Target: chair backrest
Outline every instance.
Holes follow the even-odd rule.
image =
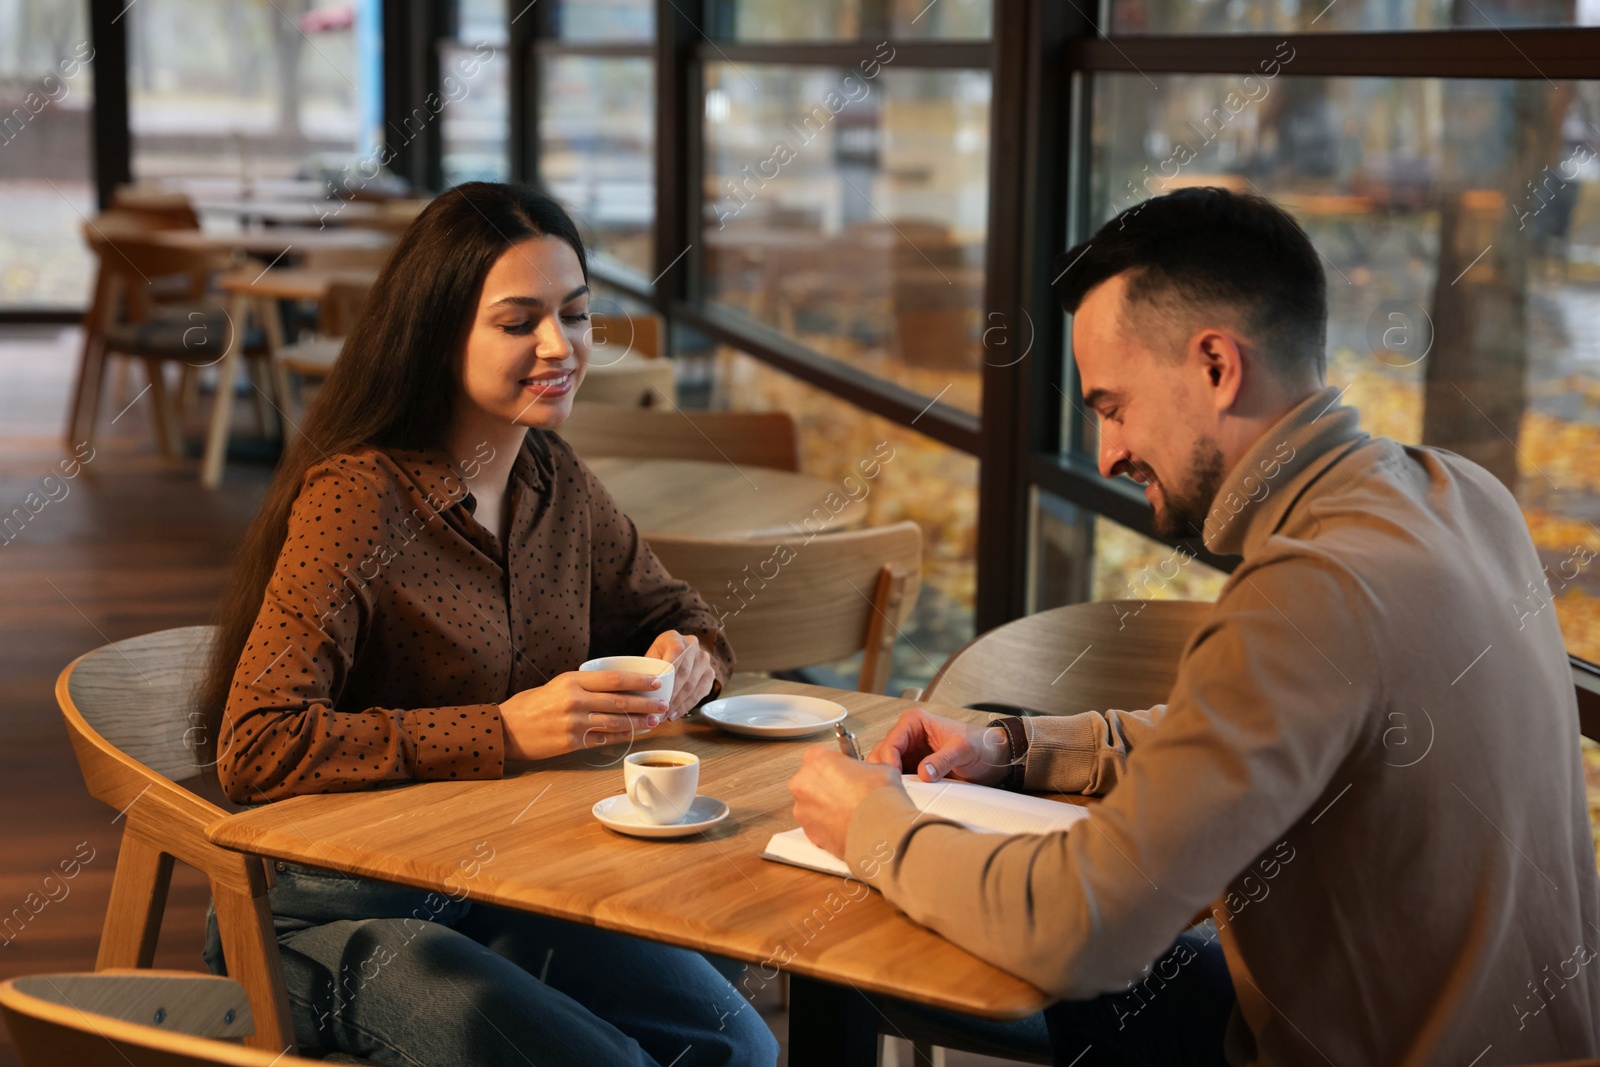
[[[596,313],[591,316],[591,331],[593,347],[591,362],[595,364],[610,363],[629,355],[653,358],[662,356],[664,351],[665,323],[659,314],[650,312],[613,315]]]
[[[185,193],[123,185],[113,191],[111,208],[116,211],[144,216],[156,228],[179,229],[198,229],[201,221],[189,198]]]
[[[199,776],[202,768],[196,754],[205,726],[194,697],[217,634],[213,626],[190,626],[145,634],[98,648],[77,659],[64,673],[57,689],[73,740],[92,733],[96,741],[119,752],[172,782],[184,782]]]
[[[719,616],[741,671],[779,671],[839,661],[865,649],[867,653],[858,685],[863,691],[882,692],[888,681],[894,640],[900,625],[912,611],[920,589],[922,537],[917,523],[902,523],[856,531],[745,540],[709,540],[652,535],[648,542],[670,574],[691,584]]]
[[[110,970],[94,973],[47,974],[22,977],[0,983],[0,1010],[23,1067],[130,1067],[204,1067],[209,1064],[236,1067],[296,1067],[316,1062],[280,1052],[245,1048],[233,1042],[254,1032],[251,1010],[243,986],[229,978],[180,972]]]
[[[731,463],[795,471],[799,469],[798,432],[794,418],[786,412],[685,411],[681,409],[645,408],[578,400],[558,432],[582,457],[669,458]]]
[[[676,382],[673,364],[670,360],[629,356],[608,364],[591,362],[578,394],[584,402],[617,404],[638,407],[672,407],[676,399]]]
[[[1036,613],[982,634],[954,653],[925,688],[921,699],[953,706],[992,702],[1016,705],[1041,714],[1065,714],[1109,708],[1142,709],[1166,701],[1176,677],[1178,662],[1188,639],[1212,613],[1213,603],[1177,600],[1114,600],[1064,606]]]
[[[140,322],[149,317],[153,303],[178,295],[190,300],[203,299],[211,274],[231,268],[233,264],[227,254],[215,251],[180,247],[148,239],[145,234],[130,230],[106,229],[91,221],[85,225],[85,239],[98,258],[101,280],[109,280],[110,288],[104,293],[97,293],[95,302],[105,317],[115,314],[119,296],[128,322]],[[163,279],[181,280],[183,292],[156,286]],[[101,326],[109,325],[109,320],[102,320]]]
[[[370,296],[373,285],[373,281],[341,278],[330,283],[319,305],[318,314],[318,332],[328,337],[345,337],[351,332],[362,308]]]

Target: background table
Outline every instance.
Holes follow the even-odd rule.
[[[814,519],[810,530],[802,524],[817,509],[831,518],[825,529],[833,531],[861,528],[867,521],[866,505],[850,500],[838,483],[805,474],[748,465],[686,460],[601,457],[585,461],[645,536],[660,534],[705,538],[732,539],[793,535],[809,536],[821,519]],[[824,503],[831,493],[845,504],[836,514]]]
[[[393,235],[375,230],[356,228],[321,229],[297,226],[231,231],[185,229],[157,231],[147,237],[161,244],[201,251],[239,252],[268,259],[283,254],[293,257],[307,252],[384,249],[393,244]]]
[[[881,993],[993,1018],[1023,1017],[1043,1008],[1051,999],[1027,982],[987,964],[905,917],[877,893],[865,895],[840,878],[759,859],[771,834],[794,827],[787,784],[810,741],[764,741],[732,736],[693,715],[636,739],[632,749],[685,749],[701,756],[701,792],[729,803],[730,819],[690,838],[654,841],[627,837],[606,829],[590,813],[595,801],[622,792],[622,746],[584,751],[531,766],[509,766],[504,780],[410,783],[400,788],[290,798],[229,816],[210,827],[210,840],[230,849],[438,890],[648,938],[754,963],[751,982],[770,981],[778,960],[792,976],[790,1064],[874,1063],[876,1011],[857,991]],[[824,696],[845,705],[864,748],[876,742],[909,702],[881,696],[740,676],[728,691],[796,692]],[[949,708],[950,716],[982,722],[988,714]]]

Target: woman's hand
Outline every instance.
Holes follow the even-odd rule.
[[[710,691],[715,679],[715,673],[710,654],[701,647],[697,637],[669,630],[657,637],[644,655],[672,662],[675,667],[675,679],[668,717],[673,720],[679,719],[701,701]]]
[[[500,705],[507,760],[536,760],[584,748],[598,747],[648,732],[667,717],[667,704],[653,696],[636,695],[638,691],[656,690],[661,683],[652,675],[620,671],[573,671],[560,674],[544,685],[522,691]]]
[[[932,782],[948,777],[979,784],[994,785],[1004,779],[1009,769],[1009,741],[1002,727],[984,727],[955,721],[918,708],[904,712],[883,740],[878,743],[867,757],[869,762],[886,763],[908,774],[914,769],[922,781]]]

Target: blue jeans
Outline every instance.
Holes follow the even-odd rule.
[[[411,888],[283,862],[270,895],[297,1043],[309,1052],[345,1052],[393,1067],[601,1067],[725,1067],[775,1064],[778,1044],[759,1016],[705,958],[695,953],[589,927]],[[214,909],[208,917],[206,960],[213,973],[224,973]]]

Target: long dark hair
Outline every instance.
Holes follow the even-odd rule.
[[[333,368],[285,457],[236,557],[227,589],[217,611],[218,638],[200,694],[207,725],[197,753],[204,766],[215,766],[222,715],[235,671],[287,535],[288,518],[307,470],[322,459],[367,446],[412,449],[440,444],[453,415],[459,390],[455,370],[474,320],[486,274],[511,246],[534,237],[553,236],[571,245],[588,280],[584,243],[569,215],[555,200],[526,187],[477,181],[457,186],[432,201],[409,226],[379,274]]]

